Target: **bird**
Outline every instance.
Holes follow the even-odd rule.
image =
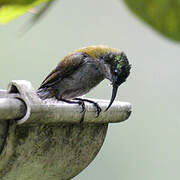
[[[88,102],[94,104],[97,110],[97,118],[102,110],[101,109],[97,102],[87,99],[77,98],[87,93],[105,79],[109,79],[112,84],[112,93],[110,102],[108,106],[105,110],[106,111],[110,108],[116,96],[118,88],[121,84],[125,82],[130,73],[131,66],[125,53],[116,48],[112,48],[104,45],[95,45],[81,48],[74,51],[66,56],[58,63],[56,67],[44,80],[40,86],[37,91],[37,95],[43,100],[55,97],[57,100],[66,102],[67,103],[73,103],[77,104],[82,105],[82,113],[85,108],[84,102]]]

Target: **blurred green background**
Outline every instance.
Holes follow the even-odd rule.
[[[136,18],[129,10],[122,1],[114,0],[109,1],[107,0],[78,0],[74,1],[58,1],[53,5],[45,16],[27,33],[21,36],[21,32],[33,15],[27,14],[13,21],[7,25],[0,27],[0,88],[5,90],[10,80],[15,79],[25,79],[31,81],[36,89],[45,77],[66,54],[78,48],[85,46],[102,44],[121,49],[126,53],[132,65],[132,69],[129,79],[119,89],[116,100],[132,102],[133,110],[132,115],[127,121],[117,124],[110,124],[105,142],[100,152],[95,159],[84,171],[74,178],[74,180],[139,180],[180,180],[180,174],[179,168],[180,162],[180,145],[179,141],[180,133],[179,110],[180,104],[179,99],[180,86],[178,78],[180,75],[179,67],[180,45],[161,36]],[[111,87],[108,86],[109,82],[106,80],[87,95],[87,97],[109,99],[111,95]]]

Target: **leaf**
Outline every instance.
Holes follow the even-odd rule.
[[[0,23],[5,24],[11,21],[17,17],[22,15],[28,11],[30,9],[36,6],[49,1],[50,0],[0,0]]]
[[[173,40],[180,41],[180,0],[124,0],[127,5],[138,17],[151,26],[156,30],[166,37],[167,37]]]

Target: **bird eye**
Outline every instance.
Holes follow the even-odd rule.
[[[114,71],[114,75],[117,76],[119,76],[121,74],[121,70],[119,69],[115,69]]]
[[[117,75],[118,75],[118,71],[119,70],[115,69],[114,74]]]

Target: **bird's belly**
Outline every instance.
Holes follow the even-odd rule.
[[[65,78],[59,83],[58,90],[59,97],[66,99],[72,99],[76,97],[81,96],[87,93],[94,87],[101,82],[104,78],[104,77],[102,73],[98,68],[98,65],[92,63],[88,63],[86,64],[85,64],[77,70],[71,75]]]

